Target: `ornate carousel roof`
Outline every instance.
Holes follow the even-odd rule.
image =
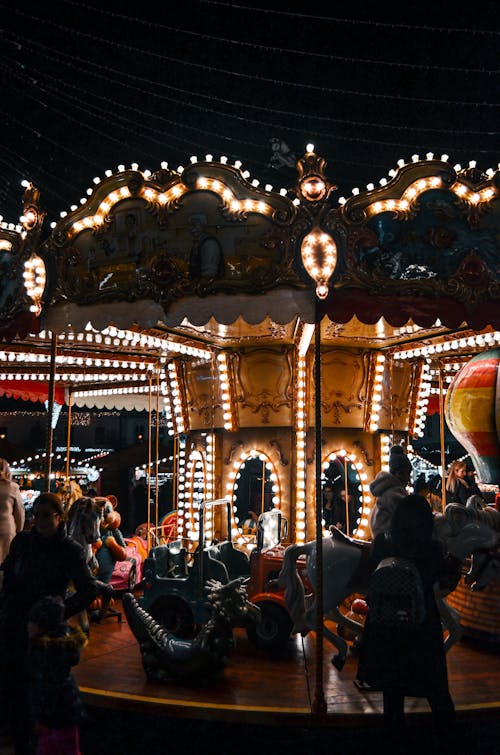
[[[307,344],[314,322],[321,320],[321,345],[376,350],[383,349],[408,356],[442,352],[443,358],[468,357],[496,339],[500,324],[500,174],[491,170],[484,174],[471,165],[465,169],[429,155],[398,167],[385,185],[354,191],[350,198],[336,197],[336,186],[327,179],[324,160],[310,148],[298,162],[296,185],[276,191],[253,180],[238,166],[206,158],[173,171],[165,164],[152,174],[135,166],[95,180],[87,195],[45,233],[40,198],[35,186],[26,185],[20,226],[1,226],[0,336],[11,345],[0,356],[5,363],[1,381],[45,376],[49,370],[51,333],[57,334],[58,374],[59,383],[75,391],[81,377],[89,389],[115,380],[132,388],[150,383],[154,364],[178,353],[208,361],[212,350]]]

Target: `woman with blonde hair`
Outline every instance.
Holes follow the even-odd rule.
[[[25,518],[25,511],[18,484],[12,481],[10,468],[8,462],[4,459],[0,459],[0,565],[4,561],[9,551],[10,545],[15,535],[23,529]]]
[[[465,461],[456,460],[451,464],[446,481],[446,503],[459,503],[465,505],[470,496],[477,492],[469,486],[466,475],[467,467]]]

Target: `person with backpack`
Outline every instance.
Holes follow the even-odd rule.
[[[388,737],[393,737],[398,752],[403,751],[405,726],[404,709],[404,696],[426,697],[431,708],[434,731],[438,746],[449,744],[455,721],[455,710],[448,686],[448,678],[441,621],[434,595],[434,586],[446,568],[445,555],[439,542],[433,539],[433,515],[427,500],[419,495],[408,495],[397,504],[388,532],[379,534],[372,543],[371,564],[373,569],[366,598],[368,609],[364,631],[361,640],[357,677],[361,684],[383,692],[383,715]],[[406,586],[399,597],[394,586],[394,573],[390,579],[390,586],[386,593],[377,586],[377,567],[382,561],[388,569],[387,559],[391,559],[394,568],[400,568],[401,582]],[[403,575],[403,569],[412,573],[411,579],[415,580],[415,568],[420,579],[414,585],[413,602],[409,601],[408,574]]]
[[[373,539],[379,534],[387,531],[391,524],[392,517],[397,505],[406,496],[406,487],[411,480],[412,468],[411,462],[400,445],[395,445],[390,449],[389,464],[389,471],[381,470],[370,485],[370,493],[377,498],[371,514],[370,525]]]

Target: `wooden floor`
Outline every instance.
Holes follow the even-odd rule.
[[[377,692],[360,692],[354,683],[357,665],[356,657],[350,654],[342,672],[338,672],[330,663],[334,650],[328,642],[324,642],[324,687],[327,709],[325,717],[312,714],[315,691],[314,670],[315,636],[291,639],[284,658],[274,658],[254,648],[243,630],[235,630],[236,643],[226,670],[214,681],[194,684],[159,684],[148,681],[142,668],[140,650],[123,616],[122,624],[109,617],[101,624],[92,624],[89,643],[74,673],[87,705],[172,716],[251,723],[309,726],[358,726],[372,723],[381,715],[381,694]],[[500,716],[500,647],[463,640],[448,653],[448,667],[451,691],[459,717]],[[417,719],[430,714],[425,700],[408,697],[406,711]]]

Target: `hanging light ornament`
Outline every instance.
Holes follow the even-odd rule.
[[[309,275],[316,283],[316,294],[319,299],[326,299],[329,289],[328,282],[335,269],[337,261],[337,247],[331,236],[318,228],[314,228],[302,241],[301,250],[302,261],[305,269]]]
[[[326,206],[326,200],[331,192],[335,187],[326,181],[324,173],[326,162],[323,158],[315,154],[313,145],[308,143],[305,155],[298,161],[297,166],[299,175],[298,192],[301,198],[293,201],[300,204],[314,222],[313,228],[304,238],[301,245],[301,252],[302,262],[306,271],[316,284],[316,294],[319,299],[326,299],[329,290],[328,284],[337,264],[337,247],[332,237],[320,227],[322,213]]]

